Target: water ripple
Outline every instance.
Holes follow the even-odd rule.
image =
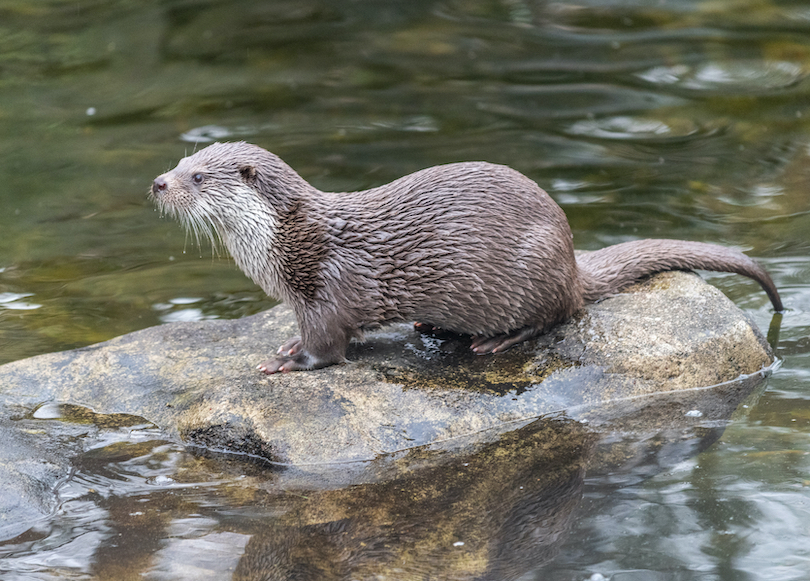
[[[787,61],[738,60],[726,62],[711,61],[695,65],[680,64],[671,66],[657,66],[638,73],[637,77],[658,86],[670,86],[695,91],[701,91],[731,93],[760,93],[786,89],[795,85],[807,76],[805,69],[799,64]]]
[[[663,107],[671,107],[683,104],[683,100],[677,97],[649,91],[642,91],[608,84],[585,83],[530,87],[522,86],[503,87],[504,91],[492,99],[482,100],[479,104],[479,109],[506,116],[527,119],[578,119],[586,117],[624,113],[647,110]]]
[[[575,122],[568,127],[566,132],[570,134],[607,139],[632,140],[660,140],[664,139],[689,137],[705,131],[698,125],[690,120],[684,119],[669,123],[655,119],[630,116],[615,116],[599,119],[588,119]],[[716,130],[707,130],[710,134]]]

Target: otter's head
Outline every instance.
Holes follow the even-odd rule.
[[[214,246],[220,238],[241,268],[258,283],[264,285],[258,278],[273,248],[280,216],[302,192],[312,188],[305,181],[275,155],[255,145],[239,142],[235,143],[215,143],[190,156],[183,158],[174,169],[157,177],[152,184],[150,196],[160,210],[178,219],[200,241],[201,236],[210,238]]]
[[[244,212],[254,211],[264,214],[273,209],[267,207],[270,200],[258,191],[259,170],[266,174],[282,168],[273,166],[284,165],[276,156],[257,146],[241,142],[237,143],[216,143],[182,159],[174,169],[155,178],[149,195],[161,210],[177,218],[189,229],[197,233],[211,234],[211,226],[221,236],[226,237],[233,226],[238,226]]]

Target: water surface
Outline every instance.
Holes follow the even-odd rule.
[[[719,439],[698,454],[663,470],[585,477],[584,498],[558,551],[521,579],[586,579],[597,573],[617,581],[641,579],[806,579],[810,568],[810,399],[809,285],[810,9],[801,2],[699,1],[544,3],[518,0],[369,2],[307,0],[262,2],[3,2],[0,13],[0,362],[89,344],[162,322],[245,316],[274,304],[225,257],[215,257],[148,205],[145,195],[152,178],[212,139],[245,139],[275,151],[315,186],[331,191],[373,187],[431,164],[480,159],[510,165],[535,179],[565,208],[579,249],[646,237],[684,238],[739,246],[770,269],[787,305],[777,352],[783,363],[758,398],[740,411]],[[278,497],[238,482],[262,469],[193,457],[146,425],[79,457],[74,477],[59,488],[60,509],[22,536],[0,543],[0,569],[22,579],[191,578],[189,556],[211,550],[213,579],[232,571],[252,535],[288,509]],[[767,299],[755,284],[736,275],[706,275],[766,330],[771,320]]]

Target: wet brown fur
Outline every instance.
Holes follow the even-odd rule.
[[[710,244],[670,240],[642,240],[612,246],[575,259],[570,228],[562,209],[531,180],[508,167],[481,162],[461,163],[430,167],[371,190],[347,193],[320,192],[272,153],[242,142],[214,144],[181,161],[176,168],[155,179],[151,193],[157,204],[199,235],[219,236],[240,267],[269,294],[287,302],[295,312],[302,335],[281,347],[279,357],[259,366],[266,373],[321,367],[342,361],[350,339],[362,339],[364,331],[394,322],[415,320],[450,331],[476,336],[473,346],[479,352],[500,351],[569,317],[586,303],[603,298],[646,275],[663,270],[696,268],[740,273],[760,282],[778,311],[783,307],[769,275],[755,262],[737,250]]]

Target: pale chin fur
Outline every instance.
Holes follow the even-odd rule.
[[[268,206],[255,196],[252,190],[248,196],[239,196],[239,204],[238,213],[233,216],[209,216],[210,221],[225,246],[241,270],[247,275],[269,295],[281,299],[287,299],[283,286],[277,275],[278,269],[271,266],[276,257],[275,243],[278,226],[278,219]]]

